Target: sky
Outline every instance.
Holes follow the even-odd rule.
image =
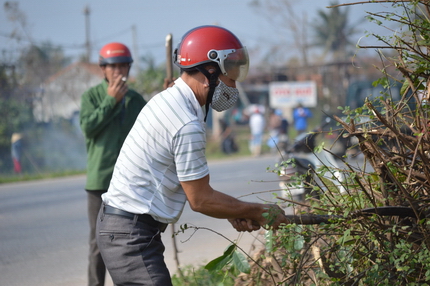
[[[273,26],[263,12],[250,4],[257,0],[221,0],[215,1],[199,0],[45,0],[17,0],[20,9],[26,17],[27,36],[19,43],[8,36],[19,26],[8,20],[3,5],[8,1],[2,1],[2,6],[0,12],[0,58],[13,58],[23,45],[28,45],[30,40],[36,43],[49,41],[55,45],[61,45],[66,55],[72,57],[73,62],[78,60],[80,55],[85,54],[86,29],[84,11],[85,7],[89,7],[90,11],[89,23],[92,48],[91,60],[96,63],[98,56],[98,52],[104,44],[116,41],[126,44],[131,50],[133,55],[153,57],[157,63],[163,63],[166,57],[165,48],[165,38],[170,32],[173,36],[173,46],[177,45],[183,34],[196,26],[216,24],[225,27],[234,33],[250,51],[251,69],[253,64],[259,63],[265,54],[269,51],[271,46],[282,43],[286,54],[299,53],[294,48],[288,29],[279,29]],[[303,0],[291,2],[297,15],[303,15],[311,22],[315,22],[317,9],[325,9],[334,0]],[[379,4],[368,4],[350,6],[351,23],[355,23],[367,15],[365,11],[383,11],[384,7]],[[362,36],[376,25],[366,23],[358,25],[362,31]],[[351,3],[355,1],[341,1],[341,3]],[[23,34],[22,29],[18,29],[19,33]],[[362,43],[368,39],[363,38]]]

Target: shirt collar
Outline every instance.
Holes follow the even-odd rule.
[[[192,90],[185,82],[180,76],[175,82],[175,86],[176,86],[180,89],[183,94],[190,102],[197,115],[198,119],[203,123],[204,123],[204,116],[202,108],[199,103],[193,91]]]

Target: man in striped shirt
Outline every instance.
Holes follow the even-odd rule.
[[[206,140],[205,121],[209,107],[221,112],[233,106],[239,96],[234,81],[241,81],[246,77],[249,62],[246,49],[230,31],[217,26],[202,26],[193,29],[186,33],[174,54],[175,64],[181,68],[181,75],[173,86],[154,96],[142,110],[124,143],[117,161],[108,191],[103,196],[103,205],[99,214],[97,239],[100,250],[114,283],[118,285],[171,285],[170,275],[163,258],[164,247],[160,235],[169,223],[175,223],[179,218],[187,199],[192,210],[212,217],[228,219],[234,228],[239,231],[254,231],[262,226],[277,228],[283,223],[287,223],[283,210],[276,205],[243,202],[212,188],[209,183],[209,171],[205,155]],[[205,105],[205,113],[201,107]]]

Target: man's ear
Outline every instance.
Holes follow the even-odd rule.
[[[205,87],[209,87],[209,80],[205,75],[204,77],[204,84],[203,82],[204,86]]]
[[[107,81],[109,82],[106,75],[106,66],[104,65],[102,66],[100,66],[102,72],[104,77],[106,80]]]

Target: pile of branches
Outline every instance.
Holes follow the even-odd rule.
[[[253,280],[264,277],[259,285],[430,285],[430,99],[430,52],[430,0],[416,1],[368,1],[390,3],[396,9],[385,13],[369,13],[369,17],[378,23],[385,20],[401,25],[404,29],[397,29],[392,36],[385,37],[374,35],[384,44],[377,47],[364,47],[378,50],[384,67],[381,71],[384,77],[376,84],[384,85],[384,91],[355,110],[344,109],[344,118],[334,116],[340,127],[340,135],[356,142],[352,148],[357,148],[364,161],[363,167],[358,167],[345,157],[341,158],[344,166],[341,171],[346,179],[334,185],[323,179],[311,186],[312,190],[327,190],[318,197],[308,197],[306,203],[287,200],[295,209],[295,213],[299,218],[283,229],[264,238],[270,247],[259,253],[249,274],[241,276],[236,285],[252,285]],[[313,225],[306,225],[299,220],[301,215],[329,216],[324,222]],[[402,84],[400,100],[394,101],[389,88],[392,81]],[[325,170],[309,170],[314,175],[325,174],[329,166],[324,166]],[[382,51],[389,48],[390,55],[397,51],[397,56],[386,57]],[[388,67],[395,68],[396,76],[387,73]],[[394,12],[403,8],[403,13]]]
[[[368,177],[356,178],[359,190],[370,195],[369,199],[376,207],[380,201],[386,206],[406,206],[412,209],[415,214],[416,218],[425,218],[429,215],[430,191],[430,121],[426,113],[429,107],[416,104],[413,111],[402,112],[404,104],[393,104],[388,101],[379,101],[384,103],[384,115],[370,102],[365,102],[369,110],[374,116],[373,120],[358,126],[352,118],[348,123],[335,116],[335,118],[344,128],[343,136],[356,137],[358,146],[363,154],[367,163],[371,165],[374,171],[374,175],[378,176],[377,180],[369,183]],[[377,198],[371,198],[377,194],[381,196]],[[404,99],[403,103],[408,101]]]
[[[430,127],[427,117],[427,107],[411,94],[395,104],[389,98],[377,100],[378,108],[370,101],[366,102],[367,111],[344,118],[335,117],[341,126],[341,136],[354,138],[359,149],[364,160],[364,164],[372,168],[360,168],[347,162],[346,157],[342,159],[345,166],[344,172],[346,180],[336,185],[331,185],[322,178],[319,184],[309,186],[316,190],[328,190],[317,198],[309,196],[306,203],[288,200],[295,209],[296,219],[282,230],[265,238],[272,249],[264,249],[257,253],[252,263],[250,273],[239,276],[235,286],[254,285],[256,280],[261,285],[421,285],[430,284],[430,222],[429,218],[430,196]],[[316,175],[327,172],[319,170],[310,170]],[[364,113],[367,119],[364,123],[362,119]],[[318,219],[309,219],[310,215]],[[407,106],[406,102],[414,102]]]

